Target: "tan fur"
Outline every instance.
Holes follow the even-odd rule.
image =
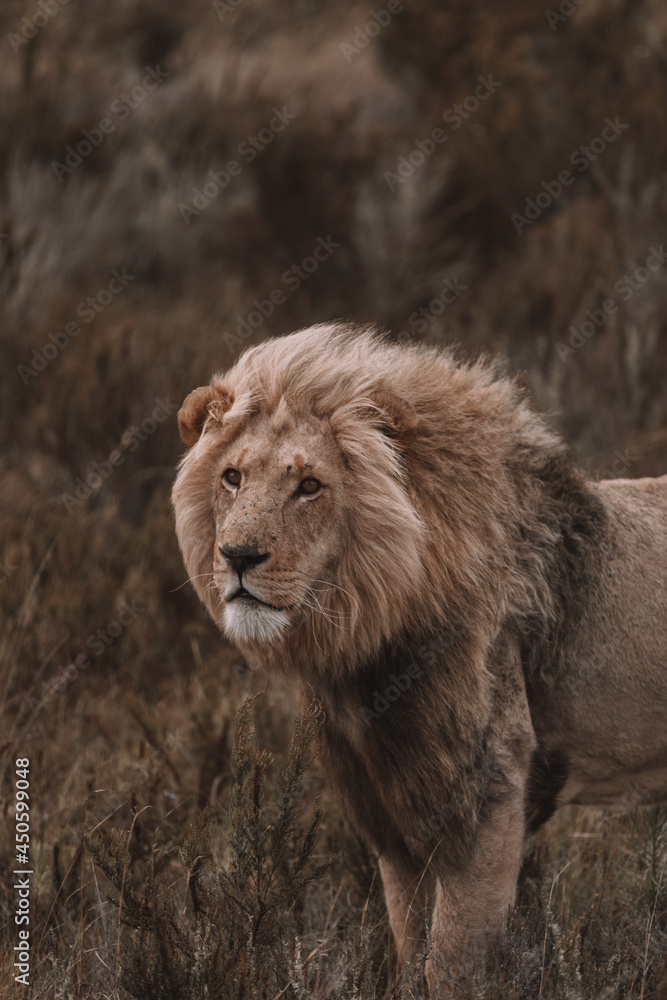
[[[189,576],[214,619],[252,662],[295,675],[315,687],[327,711],[322,757],[355,822],[379,856],[391,923],[401,954],[410,955],[424,938],[424,916],[431,921],[430,981],[482,968],[512,901],[527,828],[534,829],[562,802],[640,803],[666,801],[667,791],[667,479],[590,484],[572,464],[561,442],[529,408],[515,384],[486,362],[462,365],[442,351],[391,346],[373,331],[319,325],[246,352],[231,370],[190,395],[179,415],[182,436],[191,449],[181,464],[173,494],[177,532]],[[221,549],[254,552],[259,560],[239,576]],[[316,496],[299,494],[299,484],[311,476],[323,483]],[[221,478],[230,467],[242,475],[238,488]],[[233,597],[241,582],[251,596]]]

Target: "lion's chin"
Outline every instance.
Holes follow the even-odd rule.
[[[236,600],[227,604],[224,611],[224,624],[225,632],[232,641],[241,644],[245,642],[262,643],[272,643],[279,639],[285,632],[290,624],[290,620],[285,611],[274,609],[260,603],[242,600]]]

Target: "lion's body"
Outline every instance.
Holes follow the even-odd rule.
[[[428,908],[435,946],[430,973],[437,980],[440,960],[453,970],[479,962],[500,929],[515,888],[525,837],[564,802],[639,804],[667,800],[667,479],[589,483],[575,468],[560,441],[529,408],[514,384],[486,364],[458,365],[446,353],[389,346],[371,333],[339,327],[316,327],[248,351],[230,372],[189,396],[179,416],[183,438],[193,448],[184,460],[174,490],[177,530],[188,572],[212,616],[252,661],[293,674],[316,687],[326,711],[323,751],[327,769],[357,825],[379,855],[391,923],[400,950],[408,953],[422,936]]]
[[[567,648],[565,678],[547,704],[549,717],[540,723],[553,745],[557,745],[570,757],[569,777],[561,795],[562,801],[606,805],[617,804],[636,805],[667,801],[667,475],[657,479],[603,481],[591,486],[604,505],[608,525],[601,548],[603,558],[600,576],[588,602],[584,623]],[[576,689],[567,679],[577,677]]]

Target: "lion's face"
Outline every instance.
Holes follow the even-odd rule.
[[[409,472],[407,453],[418,423],[412,404],[385,388],[378,372],[365,381],[351,345],[341,340],[338,356],[323,365],[321,330],[315,328],[268,343],[243,355],[231,370],[190,393],[179,412],[179,430],[189,451],[183,459],[173,491],[177,535],[189,577],[219,627],[252,661],[295,670],[338,670],[371,655],[418,608],[428,610],[432,587],[424,596],[425,526],[411,498],[420,492]]]
[[[255,416],[229,445],[217,449],[217,466],[215,470],[213,584],[222,607],[225,632],[236,642],[273,643],[303,617],[305,609],[313,610],[335,574],[346,508],[346,470],[331,430],[324,420],[295,421],[284,413],[267,417]],[[215,431],[209,435],[214,445]]]

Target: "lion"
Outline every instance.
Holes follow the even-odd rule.
[[[377,856],[392,930],[401,960],[413,958],[429,940],[427,973],[432,989],[449,977],[481,974],[502,937],[528,836],[566,803],[633,806],[667,801],[667,478],[591,481],[575,465],[563,443],[531,407],[518,384],[487,359],[462,363],[449,351],[418,345],[398,346],[373,329],[338,324],[314,326],[246,350],[230,370],[189,394],[177,417],[186,452],[172,490],[176,529],[188,576],[217,625],[251,663],[312,685],[325,709],[322,749],[325,771],[343,800],[351,820]]]

